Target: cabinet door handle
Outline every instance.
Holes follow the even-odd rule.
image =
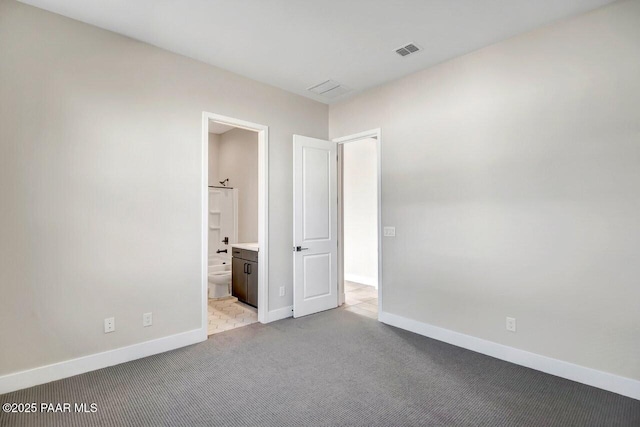
[[[244,263],[244,266],[243,273],[247,273],[247,269],[248,265],[247,263]]]
[[[250,263],[248,263],[247,266],[247,274],[251,274],[252,273],[251,269],[252,271],[251,267],[252,267]]]

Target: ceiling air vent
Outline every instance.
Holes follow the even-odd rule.
[[[308,88],[309,91],[316,94],[328,99],[334,98],[344,94],[350,91],[350,89],[333,80],[328,80],[326,81]]]
[[[419,51],[421,50],[418,46],[412,43],[411,43],[399,48],[394,51],[400,56],[404,57]]]

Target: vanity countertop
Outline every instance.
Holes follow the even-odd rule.
[[[231,244],[232,248],[235,248],[249,250],[258,252],[259,248],[258,243],[234,243],[236,244]]]

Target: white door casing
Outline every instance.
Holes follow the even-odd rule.
[[[202,179],[201,183],[202,189],[202,252],[201,256],[202,262],[201,270],[202,280],[202,336],[206,340],[208,333],[208,250],[209,210],[208,197],[209,193],[208,182],[209,154],[208,148],[209,132],[209,125],[211,121],[230,126],[256,132],[258,132],[258,241],[260,249],[258,255],[258,320],[262,323],[267,323],[273,320],[269,314],[274,313],[269,310],[269,243],[268,239],[269,233],[269,179],[269,130],[268,126],[263,125],[208,112],[202,112]]]
[[[294,317],[299,317],[338,307],[337,264],[337,146],[335,142],[294,135],[293,143],[294,147],[294,276],[293,296],[294,304]]]

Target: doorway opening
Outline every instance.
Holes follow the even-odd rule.
[[[266,323],[268,308],[268,205],[268,158],[268,128],[265,126],[211,113],[203,112],[203,146],[202,280],[203,312],[202,316],[203,332],[208,336],[258,322]]]
[[[361,315],[377,319],[381,308],[381,191],[380,158],[380,130],[377,129],[333,140],[338,143],[338,287],[339,302],[345,310]]]
[[[293,173],[294,194],[293,201],[293,318],[301,317],[345,305],[345,309],[377,319],[382,306],[381,229],[381,132],[377,129],[329,141],[298,135],[293,135],[293,148],[294,152]],[[366,193],[366,202],[362,197]]]

